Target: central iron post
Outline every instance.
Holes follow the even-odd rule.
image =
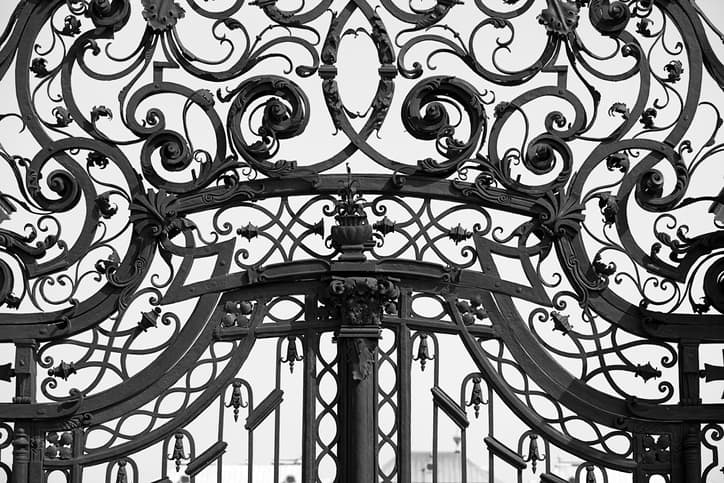
[[[334,278],[329,286],[329,296],[326,302],[341,323],[335,335],[338,344],[339,378],[339,461],[340,481],[344,483],[368,483],[375,480],[377,464],[376,459],[376,441],[377,435],[375,362],[377,357],[377,342],[381,335],[381,320],[383,311],[395,310],[395,301],[399,296],[399,289],[392,281],[367,277]]]
[[[334,333],[338,346],[339,413],[338,442],[339,475],[341,483],[369,483],[376,480],[377,460],[377,417],[375,364],[377,357],[377,344],[381,334],[381,323],[383,312],[396,313],[396,301],[399,296],[399,289],[392,280],[363,276],[333,277],[323,301],[329,310],[329,316],[340,322],[339,329]],[[368,223],[364,208],[366,203],[356,190],[348,170],[347,182],[339,194],[340,198],[335,206],[337,224],[331,230],[332,245],[340,252],[338,264],[345,275],[364,273],[367,266],[364,252],[374,247],[372,226]]]

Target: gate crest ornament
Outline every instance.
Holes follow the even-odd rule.
[[[423,4],[378,0],[323,0],[295,4],[273,0],[18,0],[0,34],[0,80],[7,95],[0,104],[0,335],[0,396],[0,483],[112,482],[262,481],[266,461],[274,483],[289,475],[305,483],[410,483],[423,481],[702,483],[719,481],[724,447],[724,368],[724,164],[721,6],[699,0],[434,0]]]

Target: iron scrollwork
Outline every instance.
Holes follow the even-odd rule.
[[[724,196],[720,162],[724,66],[713,39],[724,39],[710,11],[693,0],[437,0],[424,6],[330,0],[290,8],[273,0],[141,0],[21,0],[0,36],[0,79],[13,88],[0,109],[0,308],[0,342],[15,350],[0,363],[0,384],[14,384],[11,398],[0,402],[0,476],[14,483],[102,478],[107,482],[151,481],[143,450],[158,446],[161,483],[182,472],[191,478],[220,469],[232,455],[245,454],[247,480],[256,479],[254,446],[264,425],[272,426],[274,479],[279,482],[284,413],[300,390],[302,481],[411,482],[413,408],[422,399],[431,408],[430,459],[422,468],[437,479],[445,453],[439,442],[446,423],[454,430],[459,481],[474,477],[476,455],[484,454],[488,480],[536,478],[543,482],[578,481],[709,482],[719,473],[724,403],[708,395],[724,378],[719,354],[724,340]],[[347,46],[364,44],[370,53],[369,77],[350,80]],[[277,343],[265,382],[255,381],[248,362],[269,339]],[[211,411],[218,430],[211,440],[191,426]],[[466,358],[473,372],[440,372],[453,357]],[[359,109],[349,90],[368,86],[372,97]],[[228,451],[234,430],[245,432],[244,451]],[[567,476],[554,465],[554,455],[574,458]],[[501,413],[513,421],[507,434],[500,427]]]

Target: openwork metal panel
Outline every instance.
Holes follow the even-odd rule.
[[[0,180],[0,481],[18,483],[283,482],[326,483],[661,482],[722,482],[724,439],[724,187],[722,120],[721,5],[709,0],[537,0],[321,1],[254,0],[24,0],[4,7],[8,24],[0,36]]]

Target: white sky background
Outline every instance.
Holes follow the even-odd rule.
[[[292,73],[291,77],[310,98],[311,111],[309,124],[303,136],[283,142],[276,159],[320,160],[334,153],[348,143],[344,135],[329,136],[334,130],[323,102],[320,78],[316,75],[303,79]],[[350,111],[365,112],[377,86],[377,58],[371,39],[362,35],[343,37],[338,58],[340,94]],[[369,142],[391,158],[411,162],[430,156],[438,157],[431,143],[416,140],[404,131],[399,114],[404,97],[419,80],[409,80],[398,76],[395,80],[395,99],[378,138],[370,137]],[[501,56],[506,68],[513,70],[528,65],[537,58],[545,40],[545,29],[534,20],[546,2],[540,1],[521,19],[515,21],[518,28],[511,56]],[[486,107],[492,125],[492,109],[497,102],[512,99],[525,89],[555,83],[555,74],[541,74],[521,88],[505,88],[489,85],[467,70],[466,66],[453,56],[437,55],[433,60],[436,70],[426,69],[424,75],[453,74],[471,82],[481,91],[489,89],[495,93],[496,102]],[[78,76],[77,100],[87,113],[95,105],[105,104],[115,112],[113,121],[101,121],[108,132],[120,138],[129,138],[121,124],[116,93],[129,79],[103,85]],[[291,442],[282,447],[282,459],[299,457],[300,413],[295,395],[301,394],[301,367],[299,363],[292,377],[284,368],[283,387],[286,393],[282,421],[282,440]],[[413,409],[423,416],[414,419],[413,430],[413,451],[427,451],[430,447],[430,426],[426,419],[431,412],[429,391],[431,371],[420,374],[418,365],[414,363]],[[460,379],[476,369],[459,341],[452,337],[442,337],[442,385],[450,394],[458,395]],[[207,57],[223,55],[210,33],[210,21],[200,18],[187,7],[187,16],[178,23],[179,35],[188,48]],[[273,388],[273,380],[258,368],[273,368],[273,355],[266,346],[273,347],[276,341],[259,341],[240,374],[254,382],[257,403]],[[619,84],[596,84],[603,95],[596,134],[603,135],[619,124],[620,119],[608,117],[605,112],[612,102],[622,101],[632,105],[638,92],[635,78]],[[38,147],[27,132],[18,135],[16,121],[2,121],[0,125],[0,142],[8,152],[32,158]],[[710,161],[691,182],[691,191],[696,194],[716,194],[724,181],[720,162]],[[122,30],[111,51],[115,56],[129,53],[136,46],[145,25],[141,17],[139,2],[127,27]],[[538,124],[531,123],[531,135],[542,132],[541,120],[549,110],[559,109],[569,117],[573,111],[557,99],[546,98],[526,107],[530,116],[539,115]],[[454,7],[444,22],[459,30],[464,40],[480,19],[469,17],[473,1],[468,1],[465,8]],[[713,115],[702,108],[688,136],[697,148],[709,136]],[[271,431],[271,418],[258,429],[255,447],[256,461],[262,463],[271,460],[271,439],[264,431]],[[258,8],[247,4],[237,16],[249,29],[252,36],[269,22]],[[17,111],[13,92],[14,78],[11,69],[0,83],[0,113]],[[213,151],[213,142],[209,142],[210,129],[203,116],[196,116],[191,135],[195,146]],[[485,466],[485,453],[472,449],[479,446],[487,427],[482,423],[474,423],[469,433],[470,458]],[[698,206],[683,213],[694,234],[711,228],[711,218],[701,218],[706,211]],[[165,111],[180,113],[181,103],[171,95],[154,98],[140,107],[139,117],[150,107],[163,106]],[[724,24],[724,4],[716,0],[700,0],[700,5],[715,23]],[[453,451],[454,428],[440,415],[440,451]],[[705,73],[702,99],[724,107],[722,94]],[[167,71],[164,78],[215,91],[218,86],[194,80],[180,71]],[[263,62],[247,75],[269,74],[284,75],[285,64],[271,60]],[[360,173],[383,170],[358,153],[349,161],[353,171]],[[702,397],[705,402],[720,402],[724,383],[702,384]],[[511,121],[500,148],[519,145],[521,126]],[[722,364],[721,346],[710,346],[702,349],[702,363]],[[75,215],[62,218],[65,238],[73,240],[80,228]],[[640,225],[632,223],[638,239],[647,240],[653,237],[648,216],[642,216]],[[569,71],[569,86],[591,110],[588,96],[573,72]],[[598,39],[599,35],[590,27],[585,8],[579,32],[584,39]],[[287,49],[295,65],[309,63],[309,58],[300,48]],[[584,157],[595,143],[572,142],[576,160]],[[491,31],[491,35],[480,35],[481,58],[501,31]],[[0,2],[0,20],[3,24],[16,4],[12,0]],[[380,9],[389,31],[393,36],[403,26]],[[424,64],[427,51],[423,45],[407,57]],[[609,52],[613,44],[610,40],[592,44],[599,54]],[[326,14],[313,23],[323,35],[328,25],[330,15]],[[369,27],[357,11],[347,27]],[[498,216],[493,221],[512,229],[519,220]],[[40,102],[41,114],[50,120],[53,104]],[[298,5],[294,0],[280,0],[278,6],[282,9],[291,9]],[[170,127],[180,126],[180,115],[166,114]],[[130,160],[136,157],[141,144],[124,149]],[[240,459],[246,450],[233,449],[226,458],[227,463],[237,454]],[[201,264],[192,276],[202,280],[207,272]],[[215,103],[223,120],[229,104]],[[723,55],[722,43],[712,35],[712,45]],[[520,432],[520,423],[514,422],[509,437]],[[239,441],[232,442],[242,449],[245,432],[239,431]],[[215,430],[199,437],[214,442]],[[664,124],[669,120],[665,109],[657,120]],[[626,287],[622,287],[622,295],[637,299]],[[47,35],[38,38],[45,48],[51,37]],[[136,87],[150,80],[149,69]],[[599,216],[593,205],[588,212],[590,218]],[[220,10],[232,2],[216,0]],[[12,360],[12,356],[1,354],[0,363]],[[510,264],[503,273],[513,275],[514,265]],[[662,55],[660,66],[666,65],[669,55]],[[500,419],[496,424],[498,431],[505,430]],[[158,48],[155,60],[161,60],[162,49]],[[333,8],[340,11],[344,3],[335,3]],[[571,322],[577,327],[583,324],[572,317]],[[222,85],[233,88],[238,82],[229,82]],[[431,3],[418,3],[414,7],[423,8]],[[345,166],[338,166],[332,172],[342,172]],[[525,316],[525,304],[520,304],[521,313]],[[668,44],[677,42],[673,33]],[[650,99],[662,94],[654,90]],[[101,70],[104,65],[102,61],[95,64]],[[80,132],[73,124],[70,132]],[[197,443],[202,450],[209,444]],[[215,418],[217,410],[215,405],[211,412]],[[515,440],[505,442],[513,447]],[[564,55],[558,63],[566,63]],[[91,21],[83,19],[84,27]],[[642,241],[643,248],[651,243]],[[142,482],[150,479],[142,475]]]

